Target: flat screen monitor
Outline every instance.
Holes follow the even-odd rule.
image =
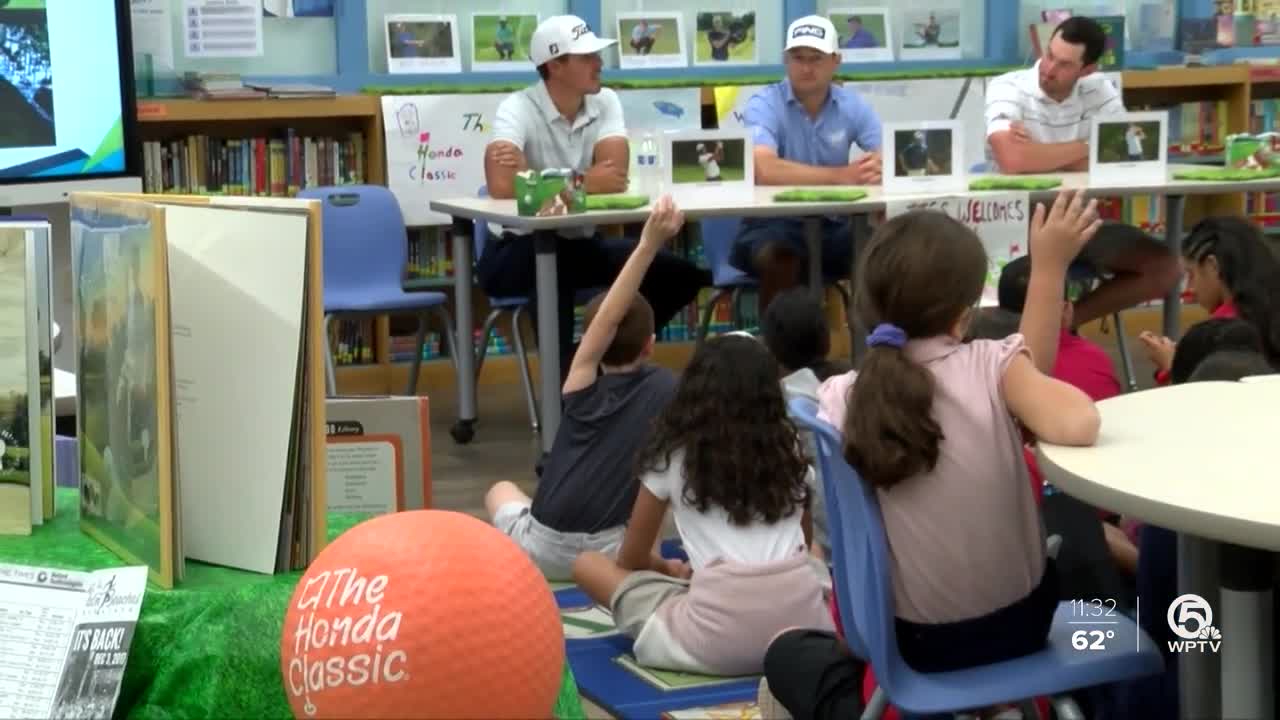
[[[141,192],[141,152],[137,134],[130,24],[130,0],[0,0],[0,208],[64,201],[70,191]]]

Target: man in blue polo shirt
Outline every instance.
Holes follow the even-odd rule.
[[[869,103],[851,88],[833,84],[832,80],[841,60],[835,27],[828,19],[814,15],[795,20],[788,29],[785,51],[786,79],[764,88],[748,101],[743,120],[753,135],[755,180],[757,185],[868,185],[881,183],[881,122]],[[744,219],[729,262],[760,280],[759,308],[761,313],[776,294],[800,283],[807,258],[803,219],[788,218]],[[823,271],[828,278],[847,278],[853,259],[849,221],[823,218]],[[854,145],[865,154],[850,162]]]

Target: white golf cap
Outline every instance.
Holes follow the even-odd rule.
[[[833,24],[827,18],[816,15],[811,15],[799,19],[793,22],[788,28],[785,50],[790,50],[799,47],[809,47],[825,53],[837,53],[837,34]]]
[[[615,44],[616,40],[597,37],[580,17],[570,15],[552,16],[539,24],[532,36],[531,41],[530,59],[536,67],[556,58],[566,55],[587,55],[596,53]]]

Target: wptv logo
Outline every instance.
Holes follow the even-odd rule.
[[[1171,603],[1167,612],[1167,621],[1172,632],[1182,639],[1168,641],[1170,652],[1218,652],[1221,645],[1221,632],[1213,623],[1213,612],[1208,602],[1201,596],[1188,593],[1180,596]]]

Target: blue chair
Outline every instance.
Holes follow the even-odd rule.
[[[698,221],[704,258],[712,276],[713,294],[704,308],[699,323],[696,339],[698,344],[704,342],[709,332],[711,315],[715,308],[727,294],[730,298],[730,308],[732,321],[735,331],[743,327],[741,300],[742,291],[755,289],[758,284],[754,278],[731,264],[730,259],[735,239],[738,235],[741,222],[741,218],[709,218]],[[842,299],[849,332],[851,354],[856,342],[856,331],[849,292],[840,282],[829,284],[837,290]]]
[[[757,282],[746,273],[733,266],[730,261],[733,244],[740,227],[740,218],[707,218],[699,221],[703,252],[706,263],[712,275],[713,293],[700,316],[696,340],[700,345],[709,334],[712,311],[727,294],[730,298],[730,311],[734,329],[742,329],[741,291],[757,288]]]
[[[922,715],[953,713],[1011,702],[1017,703],[1157,674],[1163,670],[1163,659],[1151,639],[1127,617],[1116,617],[1117,624],[1105,626],[1116,635],[1106,640],[1107,651],[1078,650],[1072,647],[1072,635],[1080,626],[1068,624],[1072,614],[1069,603],[1060,603],[1044,650],[1019,658],[990,665],[943,673],[920,673],[908,666],[899,654],[895,630],[890,556],[876,494],[843,459],[841,437],[833,426],[817,418],[815,403],[798,397],[789,401],[789,412],[802,429],[813,431],[823,476],[841,620],[853,652],[872,664],[879,685],[862,718],[880,718],[890,701],[905,714]],[[1079,709],[1068,697],[1054,697],[1058,717],[1080,717]]]
[[[403,289],[402,281],[408,255],[407,230],[396,198],[386,187],[374,185],[343,186],[306,188],[297,194],[299,198],[319,200],[322,205],[324,304],[326,339],[336,315],[370,315],[412,312],[417,315],[416,350],[409,374],[406,393],[415,396],[425,342],[428,314],[435,314],[446,327],[445,337],[450,357],[457,369],[452,319],[447,310],[447,296],[440,292],[408,292]],[[325,359],[327,395],[337,394],[332,342]]]

